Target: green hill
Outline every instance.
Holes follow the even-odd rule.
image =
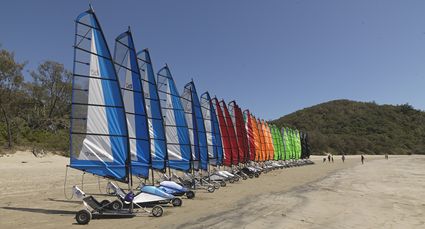
[[[328,152],[335,154],[345,153],[348,154],[382,154],[386,153],[391,154],[425,154],[425,112],[416,110],[408,104],[393,106],[395,105],[378,105],[373,102],[358,102],[346,100],[335,100],[306,108],[280,118],[272,122],[280,127],[285,126],[294,127],[308,132],[310,137],[310,142],[313,154],[322,154]]]

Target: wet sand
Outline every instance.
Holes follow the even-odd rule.
[[[210,193],[201,190],[197,191],[195,200],[183,199],[183,206],[179,208],[165,207],[163,217],[156,218],[145,215],[129,219],[112,219],[92,220],[88,228],[109,228],[113,227],[132,228],[424,228],[425,196],[425,156],[390,156],[390,160],[384,160],[382,156],[366,156],[366,163],[362,166],[358,156],[348,156],[345,164],[336,155],[334,163],[321,163],[322,157],[314,157],[315,165],[278,170],[263,175],[256,179],[250,179],[233,184]],[[65,167],[69,159],[60,156],[50,155],[43,158],[35,158],[31,153],[19,152],[9,157],[0,157],[0,228],[76,228],[74,216],[76,211],[82,208],[81,201],[75,199],[67,200],[64,195],[64,185]],[[86,173],[84,177],[84,190],[88,193],[105,192],[106,181],[98,179]],[[81,172],[70,169],[65,190],[69,198],[72,185],[77,184],[81,185]]]

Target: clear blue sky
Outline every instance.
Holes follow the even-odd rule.
[[[425,1],[415,0],[350,0],[292,1],[288,0],[190,1],[181,0],[159,1],[106,1],[94,0],[92,3],[111,47],[116,36],[131,25],[137,49],[149,47],[156,71],[165,63],[169,64],[179,89],[193,77],[199,93],[209,89],[211,94],[230,101],[234,99],[244,108],[248,108],[259,117],[273,119],[311,105],[335,99],[349,99],[363,101],[375,101],[380,104],[398,104],[407,103],[425,111]],[[3,0],[0,4],[0,42],[3,48],[14,51],[19,61],[30,61],[27,69],[33,69],[44,60],[56,60],[71,68],[73,55],[74,18],[88,8],[88,1],[79,0],[67,1],[37,1]]]

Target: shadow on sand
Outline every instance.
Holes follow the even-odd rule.
[[[14,207],[1,207],[2,209],[16,211],[30,212],[34,213],[49,214],[50,214],[69,215],[77,213],[74,211],[59,210],[49,209],[32,208]]]
[[[83,202],[80,200],[74,200],[76,201],[70,200],[65,200],[50,198],[46,199],[49,201],[64,203],[76,204],[80,204]]]

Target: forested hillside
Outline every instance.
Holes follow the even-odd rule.
[[[425,112],[417,110],[407,104],[395,106],[391,105],[378,105],[372,102],[358,102],[346,100],[335,100],[306,108],[272,121],[280,127],[285,126],[295,127],[308,132],[310,136],[311,147],[314,154],[320,154],[328,152],[336,154],[344,153],[349,154],[382,154],[386,153],[393,154],[400,154],[425,153]]]

